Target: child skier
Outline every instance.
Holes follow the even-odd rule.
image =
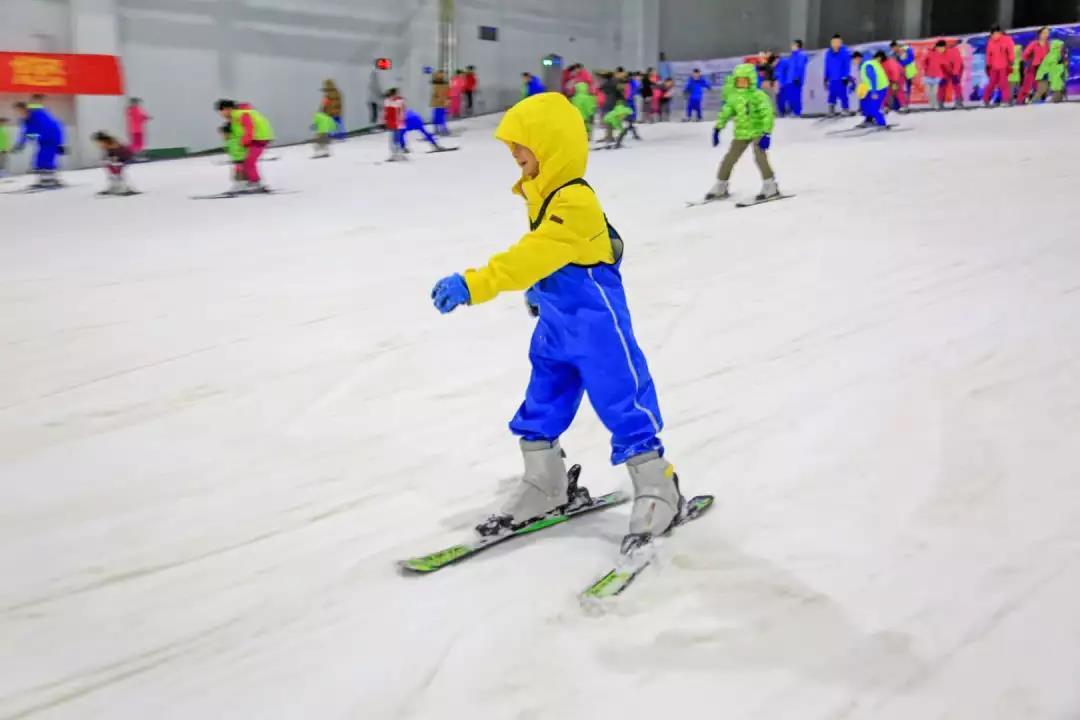
[[[465,83],[465,72],[459,68],[450,82],[448,94],[450,116],[453,118],[461,118],[461,106]]]
[[[449,86],[444,72],[438,71],[433,74],[431,83],[432,87],[432,93],[430,103],[432,110],[432,124],[435,134],[442,136],[449,136],[450,132],[447,126],[447,108],[449,104]]]
[[[854,66],[859,74],[860,79],[857,89],[857,94],[860,99],[860,110],[865,118],[858,127],[887,127],[882,110],[889,85],[889,81],[881,62],[885,56],[884,52],[879,52],[871,59],[867,60],[861,51],[857,51],[852,55]]]
[[[525,99],[507,112],[494,135],[508,146],[523,175],[513,188],[527,202],[531,231],[507,251],[493,256],[484,267],[449,276],[437,282],[431,296],[438,311],[447,314],[462,305],[480,305],[502,292],[528,290],[527,299],[539,311],[529,353],[533,371],[523,403],[509,426],[520,439],[525,474],[500,512],[476,528],[481,535],[500,534],[581,500],[573,496],[559,437],[568,429],[585,394],[612,435],[612,464],[627,464],[635,493],[629,528],[621,549],[626,553],[668,531],[678,520],[685,504],[673,466],[667,461],[659,434],[663,426],[656,391],[644,354],[635,339],[620,272],[623,241],[607,220],[594,192],[584,179],[588,153],[579,115],[563,94],[548,93]]]
[[[1037,101],[1044,101],[1053,92],[1053,102],[1058,103],[1063,101],[1066,87],[1067,61],[1064,41],[1060,39],[1053,39],[1050,44],[1050,49],[1043,60],[1036,73],[1036,78],[1038,85]]]
[[[665,81],[660,79],[659,75],[654,73],[652,77],[651,85],[650,110],[650,122],[660,122],[662,119],[662,110],[663,100],[665,93]]]
[[[660,112],[661,117],[661,121],[668,122],[671,118],[671,107],[675,97],[676,91],[674,80],[671,78],[666,78],[663,83]]]
[[[903,69],[905,78],[905,91],[909,104],[912,94],[913,82],[918,75],[918,67],[914,50],[909,45],[902,45],[894,39],[890,44],[891,55],[899,62]]]
[[[240,139],[233,134],[232,130],[231,123],[226,123],[220,127],[219,131],[222,137],[225,151],[231,162],[231,179],[234,184],[242,184],[245,178],[244,163],[247,152],[242,144]]]
[[[705,92],[711,89],[711,85],[707,79],[703,77],[700,69],[694,68],[691,76],[688,80],[684,89],[684,93],[687,98],[686,115],[683,122],[690,121],[692,116],[696,116],[694,120],[699,121],[703,120],[702,112],[702,105]]]
[[[7,128],[8,118],[0,116],[0,179],[6,177],[9,173],[7,169],[7,163],[10,146],[10,141]]]
[[[633,131],[632,110],[627,104],[625,100],[619,99],[614,109],[604,115],[603,120],[608,129],[607,136],[615,139],[613,147],[616,149],[621,148],[623,140],[628,132]],[[635,130],[634,135],[638,137]],[[611,148],[610,141],[607,141]]]
[[[905,91],[906,81],[904,70],[902,65],[896,57],[892,54],[887,55],[883,52],[876,55],[888,79],[888,87],[884,105],[886,112],[890,109],[906,113],[908,104],[908,96]]]
[[[542,93],[547,90],[540,79],[528,72],[522,72],[522,78],[521,99],[523,100],[534,95]]]
[[[61,123],[38,102],[29,103],[17,102],[14,106],[22,122],[20,137],[12,152],[20,152],[31,137],[36,140],[38,148],[32,163],[32,169],[38,176],[38,181],[30,188],[37,189],[59,188],[62,184],[57,176],[57,156],[65,154],[63,129]]]
[[[594,119],[596,114],[597,105],[597,101],[594,95],[590,92],[589,85],[584,82],[579,82],[575,85],[573,98],[571,102],[577,108],[583,119],[588,140],[591,142]]]
[[[335,127],[330,136],[337,140],[344,140],[346,136],[345,127],[343,121],[343,101],[341,92],[332,79],[326,79],[322,86],[323,98],[321,106],[321,110],[333,119]]]
[[[405,121],[405,115],[406,111],[404,98],[398,94],[397,88],[390,88],[386,93],[384,104],[384,124],[386,128],[389,141],[390,153],[389,162],[399,161],[407,159],[404,154],[406,150],[404,143]]]
[[[735,137],[718,170],[718,180],[705,196],[706,201],[730,198],[729,183],[734,167],[745,151],[753,145],[755,161],[763,177],[763,187],[756,199],[762,201],[778,197],[780,193],[767,154],[771,144],[771,134],[775,120],[773,104],[768,94],[756,87],[756,71],[752,64],[741,64],[735,68],[730,80],[730,85],[725,84],[725,103],[717,118],[712,137],[713,147],[719,146],[721,132],[730,121],[735,120]]]
[[[398,138],[403,152],[409,153],[406,137],[409,132],[419,132],[432,146],[432,151],[442,151],[446,149],[439,145],[436,138],[427,130],[425,122],[422,116],[418,113],[406,107],[404,119],[404,127],[398,131]]]
[[[844,113],[849,113],[849,88],[851,81],[851,54],[844,44],[841,34],[835,34],[830,41],[830,47],[825,53],[825,67],[824,86],[828,93],[828,115],[831,117],[836,115],[836,104],[839,103]]]
[[[262,182],[258,167],[258,160],[274,137],[273,130],[268,120],[248,103],[240,103],[227,99],[222,99],[217,102],[216,107],[220,115],[229,121],[232,134],[236,137],[245,150],[243,164],[244,182],[236,181],[228,192],[234,194],[245,192],[260,193],[271,192]]]
[[[1017,103],[1024,74],[1023,65],[1023,60],[1024,48],[1019,43],[1015,43],[1014,52],[1011,71],[1008,79],[1010,90],[1009,105],[1013,107]]]
[[[92,138],[104,155],[107,183],[106,188],[96,194],[101,196],[112,195],[127,196],[139,194],[129,186],[124,177],[124,166],[132,162],[136,156],[133,149],[124,145],[104,131],[99,131],[93,134]]]
[[[129,146],[133,154],[137,157],[141,155],[145,147],[145,127],[147,122],[152,119],[142,108],[140,98],[131,97],[126,112],[126,117],[129,142]]]
[[[321,109],[315,113],[311,127],[315,134],[313,142],[315,148],[313,159],[327,158],[331,155],[330,144],[331,139],[337,128],[337,124],[333,117]]]
[[[1023,61],[1026,69],[1020,94],[1019,102],[1022,104],[1030,101],[1035,91],[1037,83],[1036,75],[1043,61],[1050,50],[1050,39],[1051,31],[1049,27],[1042,27],[1039,32],[1036,39],[1031,42],[1025,49],[1023,55]]]

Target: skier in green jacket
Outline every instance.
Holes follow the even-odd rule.
[[[721,132],[729,122],[734,121],[734,139],[719,168],[717,182],[706,195],[706,201],[730,198],[729,180],[737,162],[748,148],[753,147],[755,160],[764,180],[762,189],[756,199],[761,202],[780,196],[774,174],[769,162],[767,152],[771,144],[771,133],[774,127],[775,115],[774,105],[769,95],[757,87],[757,72],[752,64],[742,64],[736,67],[730,81],[730,91],[725,87],[725,103],[718,116],[713,134],[713,147],[719,146]]]
[[[330,139],[337,131],[337,123],[332,116],[320,109],[315,113],[311,127],[315,134],[314,143],[315,147],[315,151],[313,155],[314,159],[326,158],[330,156]]]
[[[623,140],[627,134],[633,131],[632,122],[633,109],[631,109],[624,99],[619,99],[614,109],[604,115],[603,121],[610,129],[611,136],[616,138],[613,148],[617,149],[621,147]]]
[[[1017,43],[1014,50],[1014,55],[1012,69],[1008,79],[1010,87],[1011,95],[1007,103],[1011,106],[1016,104],[1020,87],[1023,81],[1023,60],[1024,48],[1022,44]],[[1004,97],[1001,102],[1005,102]]]
[[[1050,42],[1050,50],[1036,72],[1036,79],[1038,83],[1038,91],[1036,99],[1042,102],[1052,91],[1054,103],[1063,102],[1066,85],[1066,77],[1067,63],[1064,40],[1055,39]]]
[[[575,84],[575,93],[571,101],[572,103],[582,115],[585,126],[587,137],[591,142],[594,119],[597,109],[597,99],[590,91],[588,83],[580,82]]]
[[[0,179],[8,174],[7,167],[7,160],[10,147],[10,141],[7,129],[8,118],[4,117],[0,117]]]

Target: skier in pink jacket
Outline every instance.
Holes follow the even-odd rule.
[[[145,124],[151,117],[141,108],[141,98],[131,97],[126,112],[126,117],[129,140],[129,147],[133,155],[137,156],[141,154],[145,145]]]

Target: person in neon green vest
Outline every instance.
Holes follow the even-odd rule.
[[[220,130],[224,143],[224,149],[232,163],[232,179],[234,183],[242,184],[245,180],[244,163],[247,153],[239,138],[233,135],[231,123],[226,123],[221,126]]]
[[[313,158],[326,158],[330,156],[330,142],[331,136],[335,134],[338,126],[337,122],[332,116],[320,109],[315,113],[311,128],[316,134],[314,141],[316,148]]]
[[[223,118],[229,121],[233,136],[238,138],[246,153],[243,163],[244,177],[246,185],[239,182],[234,183],[230,193],[249,192],[269,192],[268,188],[262,183],[257,164],[258,160],[274,137],[273,130],[268,120],[248,103],[240,103],[227,99],[220,99],[215,106]]]
[[[579,82],[575,84],[575,91],[571,102],[582,116],[586,131],[587,136],[591,142],[592,136],[593,124],[597,109],[597,99],[592,93],[588,84],[584,82]]]
[[[882,108],[889,85],[888,77],[881,62],[885,59],[885,53],[880,51],[872,59],[866,59],[862,51],[856,51],[853,55],[853,63],[859,74],[860,81],[857,87],[857,94],[860,99],[860,107],[865,120],[857,127],[887,127]]]
[[[1016,43],[1014,49],[1014,55],[1012,69],[1008,79],[1010,87],[1011,95],[1008,101],[1010,106],[1015,105],[1023,78],[1023,58],[1024,48],[1022,44]]]
[[[11,147],[7,127],[8,119],[5,117],[0,117],[0,179],[8,175],[7,164],[8,153]]]
[[[1037,101],[1044,101],[1052,91],[1054,103],[1063,102],[1066,83],[1066,74],[1067,64],[1064,41],[1060,39],[1053,39],[1050,44],[1050,49],[1036,72],[1036,79],[1038,83]]]

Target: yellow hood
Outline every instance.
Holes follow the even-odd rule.
[[[541,199],[570,180],[584,176],[588,157],[588,140],[582,129],[581,114],[562,93],[547,92],[535,95],[519,102],[507,112],[495,132],[495,137],[508,145],[515,143],[529,148],[539,160],[539,173],[535,179],[522,178],[513,189],[531,201]]]

